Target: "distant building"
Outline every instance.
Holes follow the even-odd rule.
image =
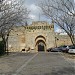
[[[26,27],[18,26],[13,28],[15,29],[11,31],[8,42],[9,50],[11,52],[19,52],[23,50],[24,51],[25,49],[26,53],[28,51],[32,52],[45,51],[45,53],[47,49],[53,47],[55,47],[61,45],[67,44],[71,44],[70,40],[67,35],[66,37],[62,36],[61,36],[55,33],[54,30],[54,24],[53,23],[51,24],[46,23],[48,22],[42,21],[36,21],[38,22],[34,22],[30,25],[24,26]]]

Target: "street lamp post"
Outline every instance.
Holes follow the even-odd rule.
[[[57,40],[59,40],[56,36],[55,38],[55,45],[57,48]]]
[[[55,47],[57,47],[57,38],[55,36]]]

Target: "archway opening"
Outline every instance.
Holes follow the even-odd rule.
[[[45,51],[45,44],[43,40],[39,40],[37,43],[38,51]]]

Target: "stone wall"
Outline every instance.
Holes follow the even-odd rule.
[[[45,52],[48,48],[55,47],[56,47],[56,44],[58,46],[66,44],[66,45],[71,44],[71,42],[69,38],[65,36],[56,35],[54,31],[54,27],[53,23],[51,24],[47,24],[49,23],[42,21],[44,22],[37,21],[39,22],[34,22],[30,25],[26,26],[25,27],[21,26],[14,27],[10,34],[8,42],[9,43],[8,47],[9,45],[9,51],[12,52],[20,52],[25,49],[25,51],[36,52],[38,52],[38,50],[37,46],[38,48],[37,43],[40,39],[41,40],[45,43]],[[58,41],[57,39],[58,37]],[[38,37],[39,36],[41,37]]]
[[[46,48],[44,49],[47,49],[51,47],[54,47],[54,42],[55,42],[54,38],[55,40],[54,36],[55,38],[54,31],[54,25],[52,24],[49,25],[47,22],[33,22],[32,24],[24,27],[20,26],[16,27],[15,26],[13,31],[11,31],[9,38],[9,42],[7,43],[9,43],[8,47],[9,45],[9,50],[12,51],[21,51],[23,49],[27,50],[29,47],[32,51],[33,49],[36,53],[37,52],[36,45],[35,47],[36,44],[36,40],[35,42],[36,37],[41,35],[42,36],[46,39],[45,44],[46,42]],[[42,40],[42,38],[39,39]]]
[[[56,42],[57,46],[67,45],[71,45],[72,44],[70,39],[68,35],[63,35],[57,34],[56,37]]]

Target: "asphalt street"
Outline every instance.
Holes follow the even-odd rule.
[[[48,53],[40,52],[38,53],[15,53],[8,55],[10,56],[1,57],[0,60],[0,75],[75,75],[75,64],[74,62],[70,60],[70,61],[66,59],[68,58],[62,57],[64,56],[60,53],[55,52],[53,53],[54,52]]]

